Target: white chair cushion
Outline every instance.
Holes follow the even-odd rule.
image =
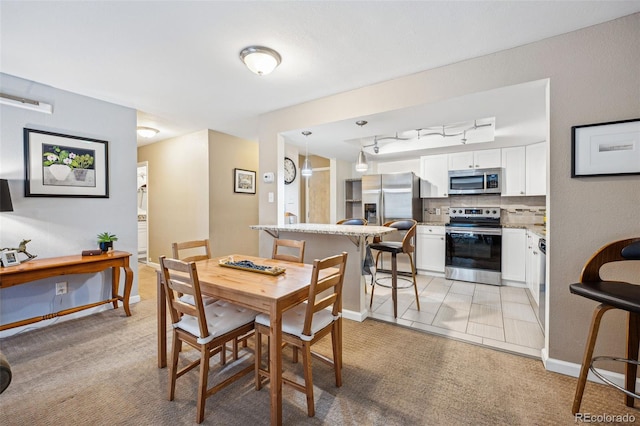
[[[302,335],[307,305],[305,302],[285,312],[282,319],[282,332],[296,336],[305,341],[311,341],[316,333],[341,316],[334,317],[329,309],[324,309],[315,313],[312,321],[311,336]],[[268,314],[260,313],[255,319],[256,323],[266,326],[270,326],[270,318]]]
[[[258,313],[254,311],[222,300],[218,300],[211,304],[204,307],[209,334],[209,336],[202,338],[198,337],[198,343],[203,344],[207,343],[216,337],[220,336],[253,321]],[[189,315],[184,315],[179,322],[173,324],[173,328],[179,328],[195,336],[200,336],[200,331],[197,319]]]
[[[195,305],[194,300],[194,296],[192,295],[184,295],[179,298],[180,302],[181,301],[188,304],[196,306]],[[203,303],[205,306],[214,303],[217,299],[214,298],[209,296],[202,296]]]

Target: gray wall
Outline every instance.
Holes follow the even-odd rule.
[[[617,20],[523,46],[317,100],[263,115],[260,130],[260,171],[275,170],[280,156],[277,140],[279,132],[359,117],[546,78],[550,79],[550,123],[547,212],[548,222],[548,274],[550,291],[548,355],[560,370],[563,362],[580,363],[594,302],[570,295],[568,285],[577,280],[583,265],[592,252],[609,241],[640,234],[637,208],[640,203],[640,176],[606,177],[571,179],[571,126],[640,117],[640,50],[637,43],[640,38],[640,14],[635,14]],[[624,326],[621,315],[604,320],[600,347],[622,347]],[[267,203],[267,193],[260,191],[260,223],[277,223],[276,204]],[[261,236],[261,255],[268,254],[268,245]]]
[[[0,177],[9,180],[14,211],[0,213],[0,247],[15,247],[23,239],[32,239],[27,247],[29,252],[43,258],[67,255],[79,255],[83,249],[97,249],[96,234],[105,231],[116,234],[120,239],[114,244],[116,249],[133,253],[130,261],[134,268],[137,261],[136,186],[136,111],[131,109],[64,91],[4,74],[0,74],[0,88],[1,92],[42,101],[53,105],[53,115],[0,105]],[[23,131],[24,127],[108,141],[109,159],[109,198],[24,197],[24,184]],[[0,290],[0,322],[4,324],[104,299],[110,292],[110,272],[96,274],[76,275],[41,280],[31,283]],[[55,297],[55,283],[59,281],[68,281],[70,291],[65,295]],[[112,305],[103,306],[64,317],[58,320],[87,315],[97,310],[106,309]],[[135,273],[131,301],[139,300],[137,278]],[[52,321],[44,321],[31,326],[40,328]],[[20,329],[7,330],[3,335],[9,335]]]

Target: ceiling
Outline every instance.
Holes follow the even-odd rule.
[[[1,72],[139,110],[138,124],[158,128],[161,132],[147,143],[207,128],[256,141],[259,115],[297,104],[536,41],[640,11],[640,0],[620,1],[188,1],[0,1]],[[496,139],[503,125],[518,118],[501,115],[509,113],[472,106],[491,98],[490,94],[476,94],[475,98],[451,100],[444,103],[369,118],[370,124],[361,128],[350,122],[314,129],[313,139],[325,134],[326,143],[313,154],[351,159],[363,136],[441,125],[475,118],[496,117]],[[272,74],[260,77],[250,72],[239,60],[239,52],[248,45],[264,45],[279,51],[283,62]],[[538,94],[540,82],[516,90],[511,96],[523,96],[527,88]],[[294,144],[303,145],[298,135],[301,129],[294,129],[285,136]],[[539,117],[539,111],[528,112]]]

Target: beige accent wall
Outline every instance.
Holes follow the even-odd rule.
[[[148,207],[149,259],[156,264],[160,255],[171,255],[171,242],[209,238],[213,256],[232,253],[257,254],[258,232],[250,229],[250,225],[258,223],[258,195],[234,193],[234,168],[257,171],[258,153],[257,143],[209,130],[203,130],[190,134],[170,139],[138,148],[138,161],[148,161]],[[258,189],[261,179],[256,175]]]
[[[279,155],[277,142],[278,132],[364,116],[546,78],[550,78],[550,132],[549,136],[547,217],[548,223],[548,283],[550,295],[548,330],[548,356],[553,359],[573,363],[580,363],[590,319],[595,303],[570,294],[567,286],[578,279],[583,264],[593,251],[609,241],[632,236],[640,236],[640,224],[637,209],[640,204],[640,176],[599,177],[571,179],[571,126],[640,117],[640,50],[637,43],[640,38],[640,13],[609,22],[508,50],[328,97],[263,115],[260,130],[260,170],[275,170]],[[598,348],[622,348],[624,328],[621,315],[605,316]],[[275,204],[267,203],[267,194],[260,191],[260,222],[266,224],[278,223]],[[266,253],[267,246],[261,238],[261,254]]]
[[[242,139],[215,131],[209,130],[209,225],[212,255],[217,256],[233,253],[239,253],[251,255],[258,255],[258,231],[253,230],[248,227],[258,223],[258,194],[234,193],[234,168],[258,171],[258,143]],[[256,174],[257,188],[260,189],[261,175]]]
[[[138,148],[138,161],[148,161],[148,225],[149,241],[148,254],[150,262],[157,263],[160,255],[171,256],[171,246],[172,242],[209,238],[209,193],[208,138],[207,129],[186,135],[143,146]]]

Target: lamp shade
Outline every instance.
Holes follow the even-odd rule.
[[[251,46],[244,49],[240,52],[240,58],[251,71],[261,76],[271,73],[281,62],[281,57],[275,50],[261,46]]]
[[[7,179],[0,179],[0,212],[9,212],[13,211],[13,207],[9,187]]]
[[[306,156],[301,169],[301,175],[304,177],[308,177],[312,176],[312,169],[310,161]]]
[[[368,166],[366,158],[366,156],[363,150],[361,149],[358,156],[357,162],[355,168],[356,171],[361,172],[365,172],[368,170]]]

